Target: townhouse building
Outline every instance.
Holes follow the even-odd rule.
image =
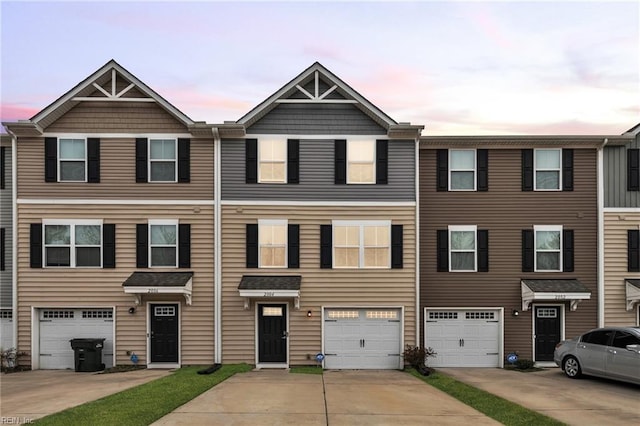
[[[0,137],[0,350],[7,350],[14,347],[13,338],[14,334],[13,311],[13,227],[13,201],[12,190],[13,186],[12,171],[12,152],[11,137],[3,133]]]
[[[639,124],[618,138],[609,138],[603,150],[602,195],[603,202],[601,220],[603,234],[600,254],[601,268],[603,319],[604,325],[621,326],[640,325],[640,126]]]
[[[263,367],[280,367],[315,363],[322,360],[325,368],[401,368],[403,345],[416,343],[416,145],[422,127],[397,123],[319,63],[315,63],[237,121],[244,135],[236,138],[221,138],[221,313],[219,333],[222,362],[246,362]]]
[[[597,163],[603,137],[564,136],[426,137],[420,140],[420,306],[423,311],[423,343],[439,354],[429,362],[435,366],[459,366],[492,367],[502,366],[507,355],[513,353],[540,363],[552,361],[555,343],[598,325],[598,242]]]
[[[15,140],[17,156],[17,253],[16,312],[18,349],[28,354],[19,361],[35,369],[74,368],[74,355],[69,342],[72,338],[104,338],[103,361],[107,367],[135,361],[150,367],[170,367],[182,364],[204,364],[213,362],[214,240],[214,148],[212,127],[193,121],[114,61],[110,61],[30,119],[4,124]]]

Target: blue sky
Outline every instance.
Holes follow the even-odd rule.
[[[603,2],[535,1],[291,2],[35,2],[0,1],[1,34],[0,121],[28,119],[113,58],[191,118],[212,123],[236,120],[317,60],[396,120],[427,125],[424,134],[436,135],[489,134],[619,134],[640,122],[640,1]]]

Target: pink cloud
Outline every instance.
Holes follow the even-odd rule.
[[[0,106],[0,121],[12,121],[28,119],[35,115],[40,110],[32,107],[8,103],[2,103]]]

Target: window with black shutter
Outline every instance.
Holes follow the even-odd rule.
[[[640,272],[640,230],[628,230],[628,249],[627,247],[628,255],[628,272]]]
[[[42,248],[43,238],[42,231],[43,227],[41,223],[31,223],[30,226],[30,268],[42,268],[43,264],[42,259]]]
[[[137,138],[136,141],[136,182],[139,183],[144,183],[148,182],[148,140],[145,138]]]
[[[388,184],[388,140],[376,140],[376,184]]]
[[[395,269],[399,269],[403,268],[403,225],[391,225],[391,268]]]
[[[334,180],[335,184],[346,184],[347,182],[346,178],[347,170],[347,145],[346,140],[335,140],[334,145]]]
[[[522,272],[534,272],[534,258],[535,254],[534,243],[534,230],[522,230]]]
[[[88,174],[87,178],[87,182],[92,183],[100,183],[100,138],[87,138],[87,158],[88,162],[87,169]]]
[[[178,268],[191,268],[191,224],[178,224]]]
[[[116,268],[116,244],[115,240],[116,232],[116,224],[103,224],[102,230],[103,234],[103,259],[102,264],[103,268]]]
[[[477,268],[478,272],[489,272],[489,255],[488,230],[477,230],[477,245],[478,249],[477,253],[478,261],[478,266]]]
[[[438,149],[436,153],[437,191],[448,191],[448,149]]]
[[[300,268],[300,255],[299,251],[300,241],[299,242],[300,234],[300,228],[298,224],[289,224],[287,228],[287,237],[288,268]]]
[[[258,183],[258,148],[257,139],[245,139],[245,181],[247,184]]]
[[[332,268],[333,265],[332,256],[333,245],[332,240],[332,225],[320,225],[320,268]]]
[[[640,149],[627,149],[627,191],[640,191]]]
[[[295,139],[289,139],[287,142],[287,184],[299,184],[299,140]]]
[[[522,191],[534,191],[534,153],[533,149],[524,149],[521,151],[522,161]]]
[[[183,183],[190,183],[190,139],[186,138],[179,138],[178,141],[178,182]]]
[[[448,228],[443,230],[437,230],[437,272],[449,272],[449,263],[448,232]]]
[[[246,268],[258,268],[258,224],[246,224]]]

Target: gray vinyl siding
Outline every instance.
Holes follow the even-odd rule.
[[[245,140],[222,140],[222,200],[321,201],[415,201],[415,144],[411,141],[388,141],[388,184],[338,185],[334,184],[334,139],[329,140],[300,140],[299,164],[300,170],[300,184],[245,184]]]
[[[640,148],[640,135],[638,135],[635,140],[623,146],[607,146],[604,150],[604,199],[605,207],[626,208],[636,208],[640,207],[640,191],[627,191],[627,149]]]
[[[5,162],[4,166],[5,178],[5,189],[0,189],[0,228],[5,228],[5,244],[4,248],[5,260],[5,270],[0,272],[0,308],[8,308],[12,307],[12,233],[12,155],[11,144],[3,141],[2,145],[5,149]]]
[[[338,135],[346,134],[373,135],[387,134],[386,130],[366,115],[353,104],[279,104],[247,129],[247,134],[282,134],[321,135],[325,134]]]

